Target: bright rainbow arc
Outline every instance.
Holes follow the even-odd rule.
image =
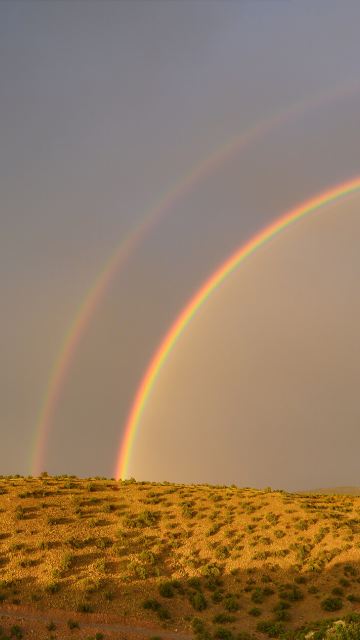
[[[115,477],[124,479],[127,475],[132,451],[136,435],[143,412],[150,394],[161,369],[175,344],[199,309],[214,292],[217,288],[238,266],[258,249],[290,226],[308,215],[317,211],[326,205],[360,190],[360,176],[352,180],[337,186],[307,201],[279,218],[268,226],[239,249],[212,275],[190,301],[170,329],[154,356],[147,370],[136,395],[128,420],[121,445],[115,473]]]
[[[36,423],[29,463],[29,472],[33,475],[38,475],[41,470],[52,418],[68,368],[74,353],[88,322],[112,279],[126,260],[156,222],[195,184],[224,161],[243,148],[288,118],[328,101],[356,92],[359,88],[359,81],[348,85],[339,87],[325,94],[321,94],[294,105],[289,106],[245,131],[234,139],[228,142],[202,161],[162,195],[146,213],[128,235],[118,246],[88,290],[67,330],[59,348],[48,379]]]

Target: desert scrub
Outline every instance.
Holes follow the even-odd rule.
[[[342,600],[338,597],[332,597],[330,596],[326,598],[321,602],[321,607],[326,611],[335,611],[340,610],[343,606]]]
[[[61,570],[65,571],[70,569],[74,559],[74,555],[69,551],[66,551],[62,556],[61,560],[60,561],[59,566]]]
[[[195,610],[200,611],[205,610],[207,607],[207,602],[202,592],[195,592],[195,591],[190,594],[189,599],[192,605]]]
[[[218,623],[222,624],[227,623],[231,623],[235,621],[236,620],[236,616],[230,614],[224,613],[220,612],[222,613],[217,613],[212,619],[212,623]]]
[[[256,630],[267,635],[271,638],[277,637],[284,632],[284,626],[282,622],[260,621],[257,625]]]
[[[49,594],[53,594],[59,591],[59,586],[57,581],[53,580],[45,586],[45,592]]]
[[[161,582],[158,589],[161,596],[166,598],[170,598],[174,597],[174,590],[172,585],[171,582]]]
[[[232,612],[238,611],[240,607],[240,605],[232,594],[227,594],[224,599],[223,602],[223,606],[227,611]]]
[[[15,511],[15,518],[19,520],[20,520],[24,519],[25,515],[24,509],[23,509],[22,505],[17,505]]]

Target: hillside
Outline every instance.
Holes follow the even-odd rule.
[[[124,620],[135,619],[184,634],[199,633],[206,638],[213,636],[228,640],[238,634],[238,640],[247,640],[246,632],[260,637],[262,633],[275,637],[306,626],[308,622],[330,618],[337,619],[360,609],[360,497],[352,495],[289,494],[285,492],[220,486],[120,481],[97,478],[82,480],[73,476],[49,477],[45,475],[38,478],[0,477],[0,596],[2,611],[12,604],[33,606],[40,611],[62,610],[113,614]]]

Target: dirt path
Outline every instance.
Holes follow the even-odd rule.
[[[8,634],[12,624],[19,624],[23,635],[38,640],[48,638],[51,633],[56,640],[67,639],[75,633],[78,640],[94,636],[99,630],[107,640],[118,640],[121,633],[121,638],[126,640],[129,633],[129,640],[135,640],[134,636],[142,640],[143,636],[158,636],[175,640],[194,640],[194,636],[171,632],[164,630],[159,630],[149,623],[148,629],[120,624],[114,624],[114,620],[105,621],[106,615],[86,614],[89,619],[84,620],[82,615],[75,612],[65,612],[58,610],[54,610],[52,615],[45,617],[36,616],[34,610],[30,616],[26,609],[30,607],[22,608],[17,606],[15,611],[0,611],[1,625],[1,631]],[[66,622],[70,619],[78,624],[78,629],[70,630]],[[55,630],[49,632],[45,626],[51,621],[55,624]]]

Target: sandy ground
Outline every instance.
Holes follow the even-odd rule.
[[[37,609],[26,606],[11,605],[7,607],[2,607],[0,611],[0,628],[2,632],[10,635],[10,629],[13,624],[19,625],[24,638],[31,638],[35,640],[44,640],[51,637],[57,640],[67,640],[72,637],[83,640],[95,637],[96,633],[100,632],[105,640],[144,640],[144,637],[157,636],[182,640],[192,640],[193,636],[182,633],[171,633],[157,627],[150,623],[131,618],[123,619],[117,616],[105,614],[82,614],[54,609],[50,611],[42,612]],[[67,624],[68,619],[78,623],[79,629],[70,630]],[[50,632],[45,626],[52,620],[57,628]]]

